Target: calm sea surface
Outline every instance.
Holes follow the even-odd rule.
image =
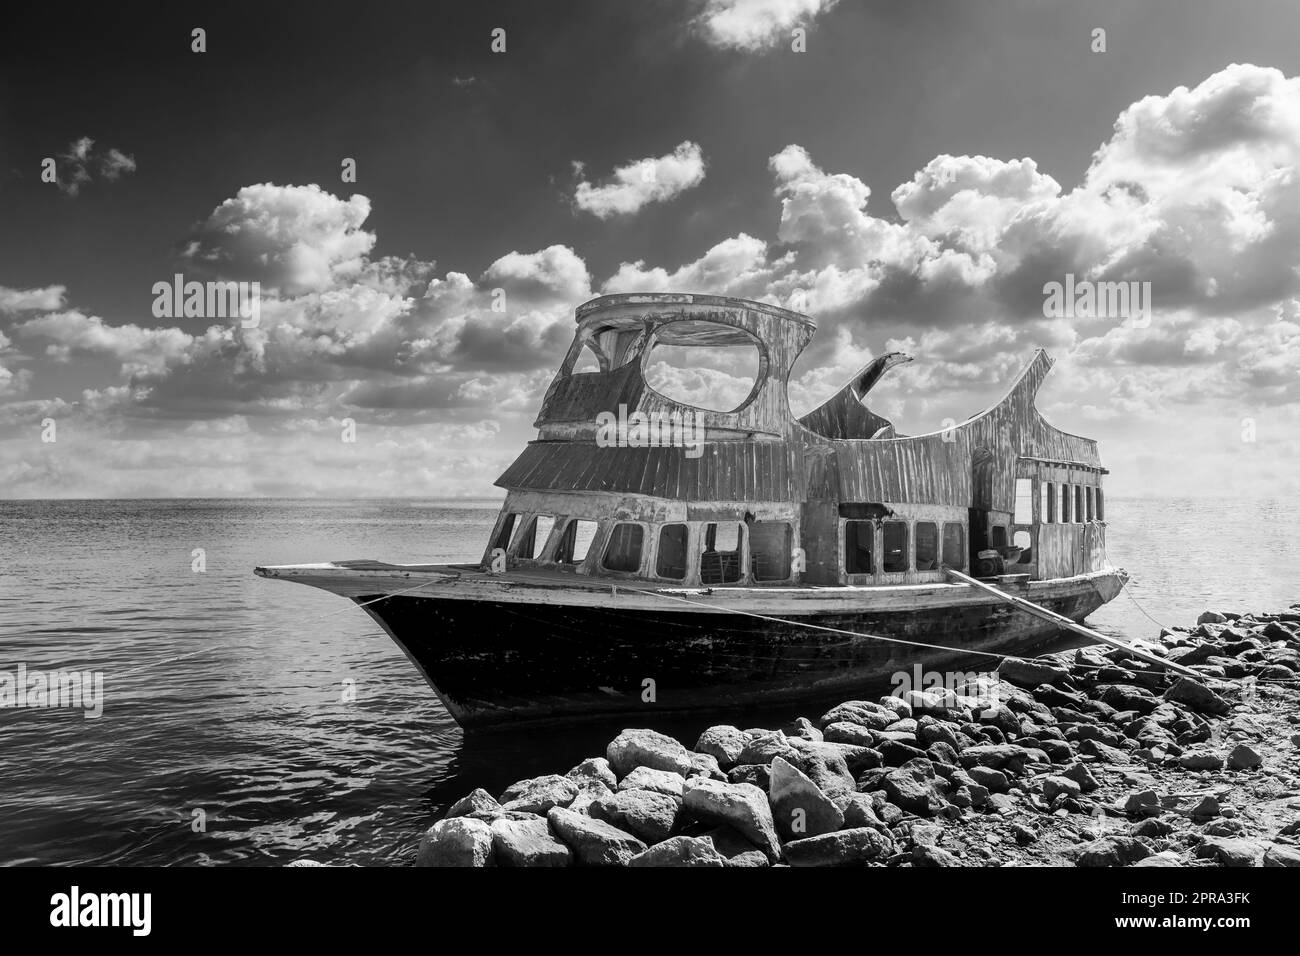
[[[446,805],[480,784],[495,792],[521,777],[563,770],[602,749],[621,722],[577,730],[464,736],[392,641],[359,608],[323,591],[254,577],[253,565],[351,558],[412,562],[477,561],[498,507],[496,501],[378,501],[186,500],[0,502],[0,671],[91,669],[104,673],[104,711],[96,720],[68,708],[0,710],[0,864],[278,864],[305,857],[331,863],[410,863],[418,835]],[[1273,610],[1300,600],[1300,504],[1295,501],[1138,500],[1108,499],[1111,560],[1135,575],[1129,593],[1095,614],[1091,622],[1113,633],[1153,637],[1156,627],[1142,609],[1162,623],[1187,623],[1206,607]],[[710,718],[658,724],[690,742]],[[192,571],[194,549],[205,553],[206,572]]]

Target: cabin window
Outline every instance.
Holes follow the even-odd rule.
[[[518,515],[519,514],[513,512],[506,515],[496,536],[493,541],[489,550],[492,551],[499,549],[504,550],[508,548],[510,540]]]
[[[1015,485],[1015,500],[1013,524],[1026,525],[1032,523],[1033,487],[1032,478],[1017,478]]]
[[[883,521],[883,541],[882,570],[887,573],[896,573],[908,571],[908,524],[902,521]]]
[[[964,528],[960,523],[945,523],[943,527],[943,562],[945,566],[959,570],[965,565],[965,553]]]
[[[1097,520],[1101,521],[1105,520],[1104,502],[1102,489],[1098,487],[1095,492],[1095,504]]]
[[[582,519],[572,519],[567,524],[557,549],[555,559],[559,563],[580,565],[586,558],[598,526],[596,521]]]
[[[742,526],[737,522],[708,523],[705,527],[704,545],[701,555],[700,566],[701,584],[735,583],[741,579],[741,550]]]
[[[680,580],[686,576],[688,541],[688,527],[684,524],[669,524],[663,526],[660,531],[656,564],[656,572],[659,577]]]
[[[936,570],[939,556],[939,537],[937,524],[930,522],[917,522],[915,529],[915,558],[917,571],[929,571]]]
[[[1084,513],[1084,490],[1082,485],[1076,485],[1074,489],[1075,493],[1074,508],[1074,517],[1076,522],[1082,522],[1085,520]]]
[[[1050,523],[1055,523],[1057,515],[1057,486],[1053,483],[1045,483],[1046,499],[1046,505],[1044,509],[1043,522]]]
[[[749,531],[750,560],[754,581],[784,581],[790,577],[790,563],[792,532],[791,526],[785,522],[764,521],[751,523]]]
[[[869,575],[874,573],[873,553],[874,549],[874,522],[867,520],[846,520],[845,524],[845,569],[847,574],[864,574]]]
[[[1000,525],[992,527],[991,536],[991,547],[998,550],[1004,550],[1007,546],[1007,530],[1006,526]]]
[[[603,565],[607,570],[625,572],[635,572],[639,570],[644,530],[641,525],[630,523],[618,523],[612,529],[603,560]]]
[[[1071,502],[1072,498],[1071,489],[1068,484],[1062,484],[1060,493],[1061,503],[1060,521],[1063,523],[1071,523]]]
[[[519,540],[515,550],[519,557],[527,559],[539,559],[545,548],[548,539],[554,526],[554,517],[549,515],[536,515],[529,522],[525,529],[520,534]]]
[[[1089,522],[1094,519],[1094,488],[1089,485],[1086,489],[1086,517]]]

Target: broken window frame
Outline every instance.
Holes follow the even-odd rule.
[[[943,566],[949,568],[960,571],[965,569],[967,557],[965,538],[966,534],[965,526],[960,522],[944,522],[942,532],[941,554]],[[950,530],[956,530],[955,538],[951,535]],[[950,543],[955,540],[955,544],[950,549]]]
[[[895,575],[905,574],[911,569],[910,550],[911,529],[909,521],[898,519],[886,519],[880,522],[881,528],[881,543],[879,560],[881,573]],[[892,568],[887,543],[887,538],[891,530],[901,530],[902,537],[901,546],[895,549],[898,557],[894,559]],[[901,557],[902,568],[896,566]]]
[[[600,566],[602,570],[615,573],[635,574],[639,572],[644,558],[645,525],[638,522],[619,521],[612,525],[606,539],[601,553]],[[610,566],[611,554],[616,546],[625,548],[625,557],[635,556],[635,562],[624,560],[619,565],[632,564],[632,567]],[[634,548],[630,547],[621,540],[622,535],[632,532],[622,532],[621,529],[636,529],[636,533],[632,537],[635,543]]]
[[[841,553],[845,575],[856,577],[874,577],[876,566],[876,546],[875,539],[876,525],[873,519],[851,518],[840,520],[843,529]],[[860,554],[863,541],[867,544],[867,562],[868,566],[866,570],[853,570],[850,561],[850,537],[855,546],[853,554],[856,559]]]
[[[570,567],[577,567],[583,565],[591,554],[592,548],[599,534],[599,523],[593,519],[573,517],[567,520],[556,547],[554,559],[556,563]],[[591,535],[586,542],[586,549],[581,557],[575,558],[573,554],[577,541],[577,534],[580,524],[588,524],[592,526]]]
[[[690,566],[690,526],[684,522],[670,522],[660,526],[656,541],[655,573],[657,577],[667,580],[680,581],[685,580]],[[665,536],[671,529],[681,529],[683,536],[681,547],[681,555],[680,574],[674,575],[666,571],[663,562]]]
[[[791,566],[792,562],[793,528],[790,522],[782,520],[756,521],[748,526],[749,563],[752,579],[757,582],[789,581],[792,575]],[[776,542],[775,550],[767,547],[760,534],[766,535],[771,528],[779,538]],[[760,569],[766,562],[767,566],[765,573],[760,574]],[[770,560],[775,556],[775,564]]]
[[[914,568],[919,572],[941,571],[941,530],[937,521],[925,520],[917,520],[913,530],[914,554]],[[922,545],[923,537],[922,526],[932,529],[927,534],[930,538],[928,552],[923,552]],[[922,568],[923,554],[929,554],[925,560],[930,566]]]
[[[701,543],[698,566],[701,585],[708,586],[739,583],[746,579],[745,557],[746,543],[746,526],[742,521],[713,521],[704,523],[701,530]],[[721,551],[716,546],[716,538],[719,525],[728,525],[735,524],[737,531],[736,546],[734,550]],[[712,559],[707,558],[711,555],[716,555],[718,562],[717,574],[713,574]],[[728,560],[728,556],[734,555],[734,559]]]

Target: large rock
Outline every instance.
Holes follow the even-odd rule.
[[[845,744],[817,742],[794,738],[796,754],[782,756],[809,777],[823,793],[832,798],[840,794],[853,791],[855,784],[853,765],[863,768],[879,765],[879,755],[873,751]]]
[[[617,787],[618,780],[612,769],[608,760],[603,757],[586,758],[565,775],[576,782],[580,788],[590,784],[599,784],[612,791]]]
[[[577,795],[579,786],[572,778],[555,774],[550,774],[517,782],[506,789],[501,796],[501,804],[504,809],[543,815],[554,806],[567,806]]]
[[[1228,754],[1227,765],[1229,769],[1237,770],[1246,769],[1255,769],[1261,766],[1263,762],[1261,755],[1247,744],[1239,744]]]
[[[572,863],[572,851],[552,834],[546,819],[539,817],[517,820],[500,818],[492,822],[491,826],[494,857],[498,866],[522,866],[526,867],[567,866]]]
[[[677,798],[660,792],[641,789],[628,789],[593,801],[588,810],[589,815],[627,831],[649,844],[657,843],[667,838],[673,829],[680,805]]]
[[[959,755],[962,766],[968,770],[977,766],[995,769],[1011,768],[1013,772],[1029,759],[1030,755],[1026,748],[1011,744],[985,744],[965,748]]]
[[[677,773],[645,767],[638,767],[625,776],[619,783],[617,789],[621,791],[628,790],[650,790],[663,794],[680,801],[682,794],[685,778]]]
[[[1190,678],[1181,677],[1164,694],[1166,700],[1178,703],[1198,712],[1217,714],[1226,714],[1230,709],[1228,702],[1204,685]]]
[[[492,827],[483,821],[462,817],[457,817],[440,821],[431,826],[422,837],[416,862],[416,867],[482,867],[492,864],[493,846]]]
[[[793,748],[782,731],[769,731],[751,737],[742,750],[738,759],[738,763],[744,765],[770,764],[775,756],[790,754]]]
[[[702,732],[694,747],[696,752],[713,756],[725,771],[738,762],[740,754],[748,741],[748,736],[739,728],[729,725],[715,725]]]
[[[843,827],[850,828],[871,827],[882,830],[886,828],[876,811],[876,804],[871,794],[854,792],[835,798],[834,802],[843,815]]]
[[[1266,867],[1300,867],[1300,850],[1295,847],[1281,844],[1273,844],[1263,856],[1262,865]]]
[[[556,834],[573,852],[578,863],[590,866],[604,866],[627,865],[631,859],[646,849],[646,844],[632,835],[604,821],[559,807],[553,807],[547,815],[547,819]]]
[[[938,806],[942,805],[934,793],[930,783],[908,769],[899,768],[888,772],[881,781],[881,788],[890,803],[905,811],[921,816],[930,816]]]
[[[702,837],[677,836],[649,848],[631,859],[629,865],[635,867],[724,867],[728,861],[716,849],[712,839],[706,836]]]
[[[772,859],[778,858],[780,850],[774,823],[766,794],[758,787],[748,784],[725,783],[705,778],[695,777],[687,780],[683,795],[684,807],[700,819],[729,825]]]
[[[838,831],[787,843],[784,848],[786,861],[792,866],[801,867],[849,866],[860,865],[890,855],[895,847],[889,837],[869,826]]]
[[[799,839],[837,830],[844,824],[844,815],[835,804],[810,778],[789,762],[778,756],[772,760],[769,788],[769,800],[776,828],[784,839]]]
[[[689,753],[683,745],[673,738],[649,729],[624,729],[607,747],[606,757],[616,774],[621,778],[639,766],[675,772],[685,777],[691,772],[692,766]]]
[[[1054,685],[1067,682],[1070,674],[1067,668],[1042,661],[1013,658],[1005,658],[999,665],[996,672],[1000,678],[1025,689],[1032,690],[1043,684]]]
[[[1098,839],[1081,847],[1075,864],[1080,867],[1115,867],[1128,866],[1150,855],[1152,851],[1146,845],[1136,838],[1121,836],[1111,836]]]
[[[1263,854],[1267,845],[1263,843],[1249,839],[1211,838],[1195,848],[1194,855],[1202,859],[1211,859],[1226,867],[1253,867]]]
[[[482,788],[477,788],[470,793],[452,805],[445,814],[445,819],[449,819],[468,815],[476,812],[493,811],[501,809],[500,803],[490,794]]]
[[[827,742],[847,744],[867,748],[873,748],[877,741],[876,732],[864,725],[856,722],[838,721],[826,725],[823,729],[824,737]],[[875,729],[881,731],[884,727]]]
[[[905,714],[882,704],[869,701],[848,701],[833,708],[820,718],[819,722],[824,731],[830,724],[843,722],[856,724],[874,730],[882,730],[903,716],[911,716],[910,710]]]

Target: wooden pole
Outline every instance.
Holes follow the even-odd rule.
[[[1144,661],[1170,670],[1203,683],[1206,678],[1191,669],[1129,645],[1123,641],[1110,637],[1028,600],[1014,595],[951,568],[944,568],[948,575],[956,580],[985,591],[1000,599],[1036,616],[1096,641],[1123,650]]]

